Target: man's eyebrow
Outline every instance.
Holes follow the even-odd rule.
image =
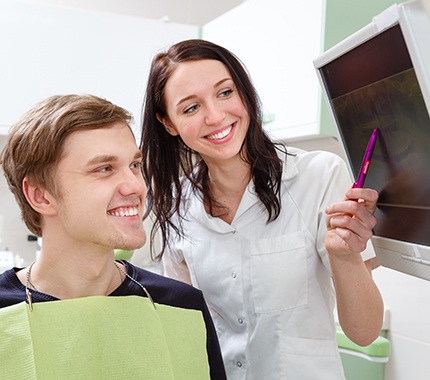
[[[91,166],[99,164],[113,162],[118,161],[118,156],[114,155],[99,155],[90,159],[86,164],[86,166]],[[134,158],[135,159],[141,159],[143,156],[143,154],[140,150],[135,153]]]
[[[90,159],[86,164],[86,166],[90,166],[98,164],[110,162],[114,162],[118,160],[118,156],[112,155],[99,155]]]
[[[143,158],[143,154],[142,151],[138,150],[140,151],[137,151],[134,157],[134,159],[141,159]]]

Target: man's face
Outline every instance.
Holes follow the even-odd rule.
[[[68,137],[63,148],[63,156],[58,165],[55,175],[55,179],[58,196],[54,197],[53,204],[56,210],[54,217],[60,224],[59,232],[64,233],[65,242],[80,245],[92,245],[106,249],[120,248],[132,250],[140,247],[145,243],[146,239],[142,221],[146,188],[141,172],[141,163],[142,155],[136,144],[133,134],[125,123],[119,122],[108,128],[75,132]]]

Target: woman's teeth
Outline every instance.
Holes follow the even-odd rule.
[[[207,136],[208,139],[213,140],[217,140],[221,139],[225,137],[231,132],[232,128],[232,126],[229,127],[218,133],[210,135]]]
[[[126,208],[120,208],[106,212],[108,213],[108,215],[119,217],[129,216],[133,216],[138,215],[138,208],[136,207],[130,207]]]

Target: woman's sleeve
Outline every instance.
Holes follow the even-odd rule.
[[[172,251],[167,249],[162,259],[164,274],[166,277],[173,278],[186,283],[192,285],[192,283],[189,271],[183,255],[177,252]]]

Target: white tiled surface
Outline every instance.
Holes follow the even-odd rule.
[[[391,356],[389,362],[385,366],[384,380],[426,380],[430,379],[430,365],[429,361],[430,355],[430,343],[395,334],[389,334],[388,338],[390,339],[391,345]],[[422,325],[423,330],[427,328]]]
[[[430,282],[417,278],[386,268],[378,268],[373,271],[374,278],[383,296],[385,304],[391,311],[390,331],[393,335],[408,337],[409,339],[430,343]]]
[[[430,321],[430,282],[420,279],[389,269],[380,267],[373,271],[373,276],[384,299],[385,306],[390,309],[390,327],[387,338],[390,340],[392,353],[389,361],[385,366],[385,380],[425,380],[430,379]]]

